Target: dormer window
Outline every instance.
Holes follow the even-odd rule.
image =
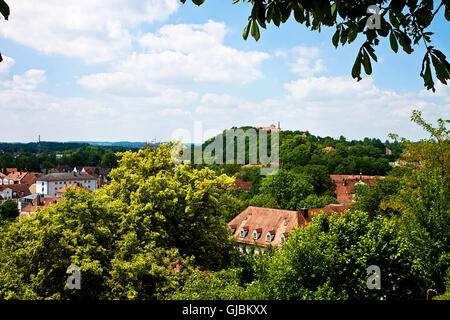
[[[280,243],[283,244],[286,242],[287,238],[287,235],[286,237],[283,233],[280,237]]]
[[[248,228],[247,230],[243,228],[241,228],[240,233],[240,237],[242,238],[246,237],[248,233]]]
[[[253,240],[258,240],[260,238],[261,234],[261,229],[255,229],[253,232],[252,237],[253,235]]]
[[[269,231],[266,235],[266,242],[271,242],[273,240],[274,234],[270,232]]]
[[[234,226],[229,226],[228,229],[231,235],[233,235],[235,233],[236,229],[236,227]]]

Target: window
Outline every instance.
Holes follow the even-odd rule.
[[[266,235],[266,242],[271,242],[272,240],[272,235],[269,231]]]
[[[261,232],[260,230],[254,230],[252,236],[253,236],[253,240],[256,240],[260,238]]]
[[[246,236],[248,232],[249,231],[242,228],[240,231],[240,237],[242,238],[246,237]]]

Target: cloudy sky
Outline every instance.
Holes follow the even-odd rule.
[[[0,141],[35,142],[39,133],[44,141],[152,141],[168,141],[181,130],[192,132],[191,141],[209,138],[210,132],[243,125],[266,126],[280,121],[282,129],[307,130],[316,135],[357,139],[376,136],[384,141],[390,131],[411,139],[427,137],[422,130],[408,120],[412,109],[420,109],[428,120],[449,119],[450,91],[447,86],[439,85],[436,93],[427,92],[419,75],[424,49],[418,46],[412,55],[393,53],[385,42],[376,49],[380,61],[373,66],[373,74],[359,82],[351,78],[350,72],[362,39],[358,39],[349,46],[334,48],[331,43],[332,29],[325,29],[320,33],[310,31],[292,21],[278,28],[273,25],[263,32],[260,41],[243,40],[241,35],[249,13],[249,7],[241,3],[232,6],[231,0],[207,0],[203,6],[197,7],[190,2],[183,5],[177,0],[22,0],[9,2],[11,9],[10,21],[0,20],[0,47],[4,60],[0,65],[0,107],[2,123]],[[433,27],[435,46],[449,56],[448,26],[441,11]]]

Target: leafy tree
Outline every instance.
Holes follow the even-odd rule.
[[[218,177],[209,169],[198,170],[186,165],[175,167],[171,158],[171,147],[161,144],[156,150],[148,147],[137,152],[125,152],[120,154],[119,167],[111,171],[111,184],[92,193],[81,190],[68,190],[61,201],[43,210],[38,210],[33,217],[2,225],[0,235],[0,299],[163,299],[178,289],[192,272],[192,266],[197,265],[213,270],[229,264],[234,247],[220,212],[219,200],[222,193],[233,183],[233,179],[224,175]],[[79,265],[81,273],[82,290],[68,290],[65,285],[68,276],[65,271],[72,264]]]
[[[376,178],[376,182],[374,186],[360,185],[356,185],[354,190],[355,200],[352,208],[366,212],[372,217],[378,214],[400,214],[400,209],[392,206],[391,200],[398,194],[402,187],[402,181],[398,178],[388,176],[384,179]]]
[[[450,183],[450,161],[449,157],[450,149],[449,131],[446,126],[450,121],[438,119],[438,126],[434,127],[423,119],[420,112],[414,111],[410,119],[423,127],[430,135],[430,139],[424,139],[417,143],[413,143],[405,139],[401,139],[406,148],[403,156],[405,165],[404,186],[391,202],[394,207],[402,208],[402,223],[406,237],[415,245],[417,259],[421,260],[430,276],[428,286],[441,292],[445,291],[444,277],[450,264]],[[398,137],[391,134],[392,139]]]
[[[17,203],[13,200],[9,199],[4,202],[4,203],[0,205],[0,220],[9,220],[17,218],[19,216],[19,212]]]
[[[312,31],[321,31],[323,26],[337,28],[332,38],[332,43],[336,47],[354,42],[359,35],[366,39],[359,50],[351,73],[353,78],[361,79],[361,67],[363,67],[366,74],[370,75],[372,71],[371,60],[377,61],[374,47],[380,44],[380,38],[388,38],[392,50],[397,53],[400,45],[403,51],[410,54],[414,51],[413,47],[423,42],[427,50],[423,60],[420,75],[424,80],[424,85],[429,89],[435,90],[431,67],[434,66],[434,72],[438,80],[446,85],[450,75],[450,65],[443,53],[432,46],[431,41],[432,32],[428,31],[436,15],[442,10],[447,21],[450,21],[450,3],[444,0],[435,5],[434,1],[424,0],[381,0],[377,1],[367,0],[362,1],[356,0],[339,1],[335,0],[324,1],[304,0],[242,0],[243,3],[250,3],[252,7],[248,22],[243,31],[243,38],[247,40],[249,33],[257,42],[260,37],[260,28],[266,28],[267,24],[273,23],[278,27],[292,16],[299,24],[303,24]],[[380,26],[368,26],[373,23],[371,16],[375,13],[380,20]],[[377,12],[370,12],[368,8],[372,5],[378,6]],[[206,0],[192,0],[193,4],[200,5]],[[234,5],[240,0],[233,0]],[[183,4],[187,0],[181,0]]]
[[[323,195],[310,194],[305,200],[301,201],[297,207],[297,209],[303,208],[304,207],[312,209],[317,208],[323,208],[330,204],[334,203],[338,203],[335,195],[332,196],[327,194]]]
[[[281,248],[270,254],[260,255],[255,267],[257,280],[249,286],[248,293],[255,299],[355,299],[417,299],[426,291],[426,281],[427,275],[416,260],[410,243],[403,238],[396,222],[378,215],[372,222],[366,213],[360,211],[352,212],[347,211],[341,217],[336,214],[332,216],[320,215],[314,216],[312,221],[306,228],[298,228],[290,234],[288,240]],[[367,287],[368,276],[366,270],[371,265],[378,265],[381,270],[381,289],[371,290]]]
[[[182,289],[170,298],[174,300],[240,300],[245,299],[245,291],[243,287],[239,286],[239,275],[242,271],[238,269],[228,269],[217,272],[208,273],[197,270],[190,277],[186,282]]]
[[[263,179],[260,189],[260,193],[271,196],[282,209],[292,210],[296,210],[300,202],[301,201],[314,192],[314,186],[301,175],[284,170],[280,170],[274,175],[270,175]]]
[[[331,190],[332,192],[335,188],[335,185],[328,174],[326,166],[320,165],[308,165],[303,168],[303,173],[304,175],[314,187],[314,193],[319,195]]]

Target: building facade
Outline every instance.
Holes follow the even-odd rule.
[[[57,197],[57,191],[66,186],[76,183],[94,192],[97,188],[97,178],[85,173],[69,172],[71,173],[53,173],[45,175],[39,178],[36,182],[36,193],[42,195],[49,197]]]

